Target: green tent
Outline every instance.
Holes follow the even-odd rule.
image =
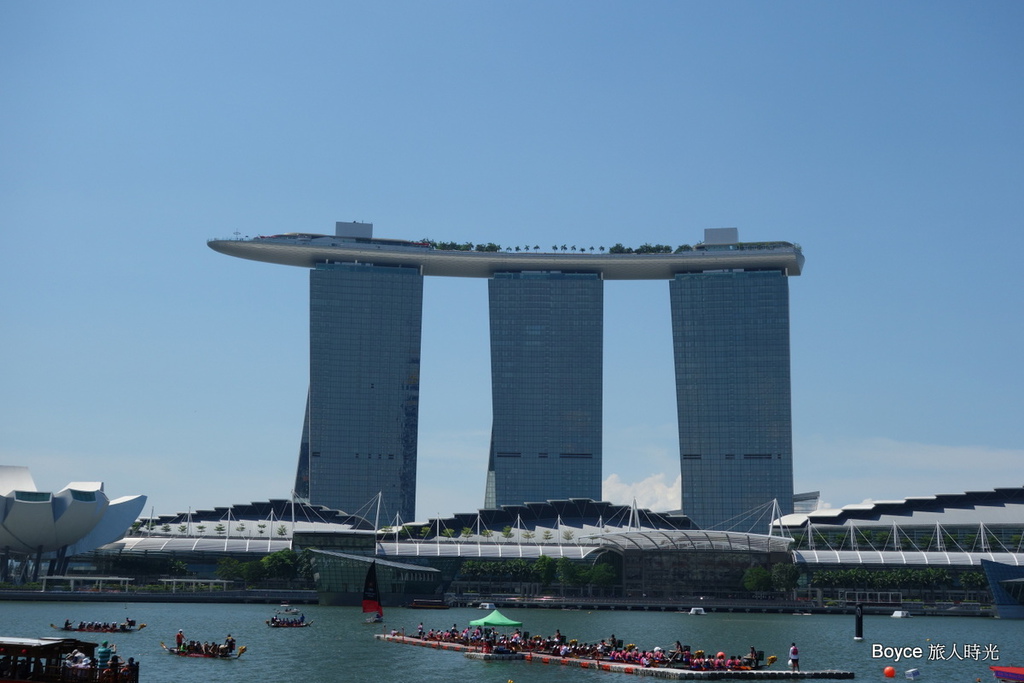
[[[504,616],[496,609],[484,617],[470,622],[470,626],[490,626],[494,627],[505,626],[521,626],[522,622],[512,620]]]

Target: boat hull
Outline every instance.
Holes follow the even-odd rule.
[[[1009,681],[1024,681],[1024,667],[1012,667],[990,666],[990,668],[997,679]]]

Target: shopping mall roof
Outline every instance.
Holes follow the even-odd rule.
[[[825,509],[805,514],[791,514],[783,517],[774,525],[792,529],[809,525],[856,526],[910,526],[914,525],[971,526],[982,524],[990,526],[1003,524],[1018,525],[1024,524],[1024,487],[998,488],[988,491],[971,491],[963,493],[912,497],[895,501],[870,501],[835,509]]]
[[[615,548],[620,550],[665,551],[759,552],[787,552],[794,539],[787,537],[724,531],[698,530],[636,530],[597,534],[581,540]]]

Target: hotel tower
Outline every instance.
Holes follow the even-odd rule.
[[[485,491],[485,508],[569,498],[601,499],[602,447],[603,286],[606,280],[665,280],[670,294],[684,512],[702,528],[724,528],[747,511],[776,500],[784,514],[793,508],[788,277],[800,274],[804,259],[800,248],[787,242],[741,243],[735,228],[706,230],[704,242],[669,253],[554,253],[439,249],[429,244],[373,237],[371,224],[338,222],[335,235],[296,233],[208,242],[215,251],[242,258],[310,269],[310,378],[294,493],[299,499],[352,513],[380,494],[384,519],[414,520],[415,507],[423,278],[429,276],[483,278],[488,280],[491,348],[492,426]]]

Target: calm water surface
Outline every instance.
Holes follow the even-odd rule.
[[[619,674],[521,662],[482,662],[467,659],[461,654],[381,642],[371,636],[382,631],[381,625],[365,625],[357,608],[302,606],[311,627],[302,629],[271,629],[264,623],[275,612],[272,605],[113,603],[30,603],[0,602],[3,634],[34,637],[57,634],[48,624],[83,621],[119,621],[129,618],[148,625],[143,631],[112,637],[122,657],[135,656],[141,663],[145,683],[296,682],[371,681],[382,683],[482,682],[487,683],[565,683],[641,680]],[[801,616],[785,614],[709,614],[701,616],[667,612],[502,609],[503,614],[524,623],[523,629],[533,634],[553,634],[555,630],[584,642],[595,642],[612,635],[642,647],[671,647],[677,639],[693,648],[742,655],[752,646],[779,657],[776,669],[785,663],[790,642],[798,642],[803,669],[851,669],[859,680],[905,680],[906,669],[920,669],[920,683],[993,681],[988,664],[1024,666],[1024,622],[962,617],[921,617],[904,619],[868,615],[864,620],[864,641],[854,642],[854,616]],[[239,660],[225,661],[173,657],[163,653],[159,642],[171,643],[179,627],[190,639],[223,641],[228,632],[249,649]],[[388,608],[384,628],[414,633],[420,620],[428,628],[463,627],[485,613],[472,608],[431,611]],[[875,647],[923,649],[923,657],[900,661],[871,657]],[[895,666],[896,679],[884,678],[884,667]]]

